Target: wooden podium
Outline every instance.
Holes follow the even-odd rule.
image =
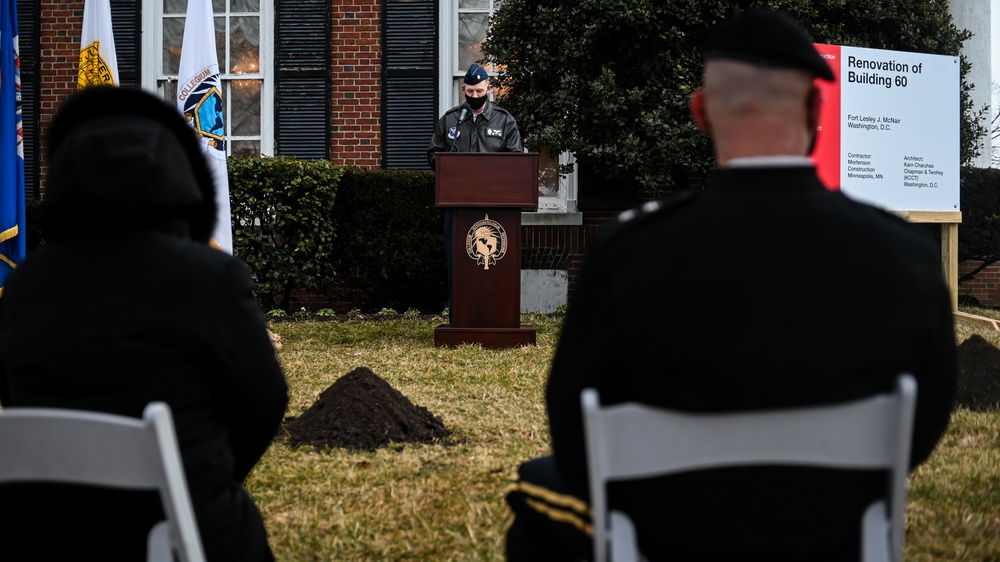
[[[435,346],[453,347],[463,344],[481,344],[484,348],[499,349],[536,344],[535,326],[520,325],[521,255],[521,209],[536,209],[538,202],[538,155],[534,153],[502,153],[438,152],[436,156],[436,206],[451,210],[453,215],[452,240],[445,242],[452,244],[452,305],[450,323],[435,328]]]

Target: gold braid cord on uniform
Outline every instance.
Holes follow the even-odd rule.
[[[554,521],[571,525],[588,536],[592,536],[591,510],[588,504],[575,496],[558,493],[543,487],[520,480],[514,480],[506,487],[505,494],[516,492],[525,496],[525,504]]]

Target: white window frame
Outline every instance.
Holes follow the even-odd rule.
[[[438,115],[442,115],[449,109],[458,105],[460,100],[459,81],[467,69],[458,68],[459,4],[461,0],[440,0],[438,17],[439,25],[439,58],[440,62],[438,70]],[[522,213],[522,225],[582,225],[582,213],[577,211],[577,173],[573,171],[565,177],[559,176],[559,196],[539,196],[538,211]],[[560,166],[575,162],[571,154],[565,153],[559,156]]]
[[[221,79],[225,82],[249,78],[262,80],[260,108],[260,150],[262,156],[274,156],[274,85],[275,77],[273,65],[274,57],[273,46],[274,27],[273,0],[260,0],[260,43],[259,47],[260,67],[258,74],[236,75],[227,73],[220,60]],[[162,61],[163,40],[162,33],[163,0],[142,0],[142,37],[152,37],[152,41],[142,40],[142,63],[141,87],[164,100],[164,83],[177,81],[177,75],[168,75],[163,72]],[[233,141],[256,139],[256,137],[231,136],[231,119],[226,119],[227,152],[231,155]],[[225,103],[230,104],[230,99],[224,99]],[[227,44],[230,39],[227,33]]]

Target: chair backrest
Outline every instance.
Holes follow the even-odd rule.
[[[44,482],[94,485],[104,487],[143,490],[158,490],[166,517],[166,530],[161,523],[150,532],[149,542],[171,548],[180,562],[204,562],[204,555],[181,461],[170,409],[166,403],[154,402],[145,407],[142,419],[103,413],[54,408],[14,407],[0,410],[0,482]],[[158,559],[172,560],[171,552],[154,552],[152,548],[148,554]],[[164,529],[169,540],[163,541]]]
[[[606,487],[608,481],[644,478],[717,467],[767,464],[778,465],[818,466],[847,469],[886,469],[889,476],[887,495],[889,507],[891,551],[893,560],[901,561],[907,481],[917,384],[911,375],[903,374],[898,378],[894,393],[876,395],[850,402],[810,407],[730,413],[694,413],[669,410],[636,403],[623,403],[601,407],[597,389],[589,388],[581,392],[589,472],[595,561],[606,561],[608,518]]]

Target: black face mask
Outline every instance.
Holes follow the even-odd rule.
[[[483,107],[488,99],[488,94],[477,98],[469,97],[466,98],[466,101],[473,111],[477,111]]]

